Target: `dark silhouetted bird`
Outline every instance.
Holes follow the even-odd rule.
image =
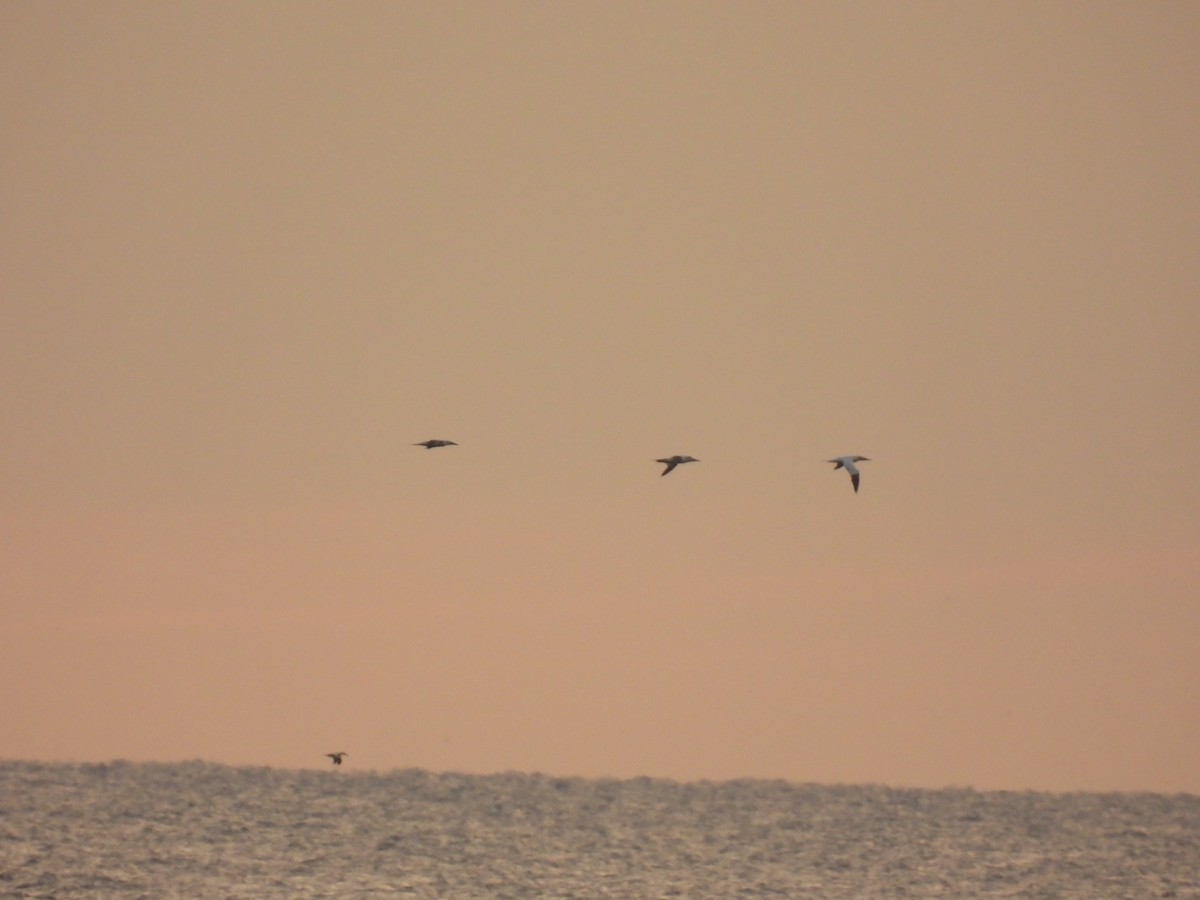
[[[683,455],[677,455],[666,458],[658,459],[655,461],[665,464],[666,467],[660,475],[664,476],[670,472],[679,465],[687,463],[701,461],[691,456]]]

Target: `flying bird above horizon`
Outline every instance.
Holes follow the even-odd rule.
[[[687,463],[701,461],[689,455],[676,455],[671,457],[654,460],[657,462],[665,464],[666,468],[660,475],[664,476],[668,474],[679,465]]]
[[[863,461],[871,461],[869,458],[857,455],[847,455],[828,460],[826,461],[834,464],[834,471],[840,468],[844,468],[850,476],[854,491],[857,493],[859,489],[860,473],[855,463]]]
[[[422,446],[428,449],[450,446],[458,446],[454,441],[435,439],[431,439],[423,442],[419,442],[413,445],[416,446]]]
[[[331,759],[334,765],[340,766],[342,764],[343,758],[349,755],[346,751],[342,751],[324,754]]]

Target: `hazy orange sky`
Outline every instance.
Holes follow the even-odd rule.
[[[325,751],[349,750],[348,767],[725,779],[739,776],[923,786],[1200,792],[1200,36],[1200,4],[1087,2],[204,3],[6,3],[0,11],[2,109],[0,639],[0,758],[58,760],[203,760],[291,767],[326,766]],[[860,494],[823,459],[866,454]],[[660,477],[655,458],[680,453],[703,460]],[[411,445],[431,437],[461,444],[432,452]]]

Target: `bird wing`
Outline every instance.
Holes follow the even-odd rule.
[[[856,493],[857,493],[859,489],[860,474],[856,471],[851,474],[851,479],[853,487]]]

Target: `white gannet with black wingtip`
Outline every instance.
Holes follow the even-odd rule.
[[[339,766],[342,764],[343,758],[349,755],[348,753],[344,751],[336,752],[324,754],[331,759],[333,764]]]
[[[668,474],[679,465],[687,463],[701,461],[689,455],[676,455],[667,458],[657,459],[656,462],[665,464],[666,468],[660,475],[664,476]]]
[[[431,439],[426,441],[413,444],[416,446],[422,446],[429,449],[451,446],[458,446],[454,441],[435,439]]]
[[[834,464],[834,471],[840,468],[844,468],[850,476],[854,490],[857,493],[859,489],[860,473],[855,463],[863,461],[871,461],[869,458],[857,455],[847,455],[828,460],[826,461]]]

